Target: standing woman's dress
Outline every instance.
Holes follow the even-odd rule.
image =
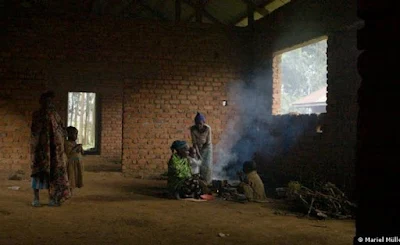
[[[211,127],[205,123],[203,130],[199,131],[196,125],[192,126],[190,129],[192,141],[193,144],[200,152],[202,163],[200,170],[200,176],[205,180],[207,184],[210,184],[212,180],[212,169],[213,155],[212,136]]]
[[[51,200],[60,203],[69,198],[69,186],[66,168],[67,157],[66,157],[64,145],[66,137],[66,132],[62,122],[61,118],[53,106],[46,109],[43,108],[33,113],[31,131],[31,145],[32,163],[31,167],[32,187],[35,189],[49,189],[49,195]]]

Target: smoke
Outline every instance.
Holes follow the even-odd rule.
[[[271,81],[272,77],[267,74],[263,76],[259,76],[250,83],[239,81],[231,83],[228,92],[229,101],[234,103],[235,111],[235,115],[228,123],[227,127],[222,136],[220,142],[216,145],[215,150],[216,163],[213,170],[213,179],[223,179],[232,180],[236,179],[236,172],[241,171],[243,162],[247,161],[252,159],[255,153],[263,152],[265,154],[273,154],[273,147],[268,147],[274,145],[275,140],[270,131],[268,125],[271,125],[271,99],[267,96],[271,94]],[[272,152],[265,152],[265,149],[270,149]]]

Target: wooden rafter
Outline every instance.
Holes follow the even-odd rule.
[[[186,21],[191,22],[192,22],[196,15],[194,12],[193,14],[192,14],[188,17]]]
[[[164,10],[166,5],[168,1],[169,0],[165,0],[161,1],[157,6],[157,9]]]
[[[253,8],[255,12],[257,12],[264,17],[265,16],[269,14],[269,11],[264,7],[271,3],[275,1],[276,0],[269,0],[262,3],[263,4],[258,6],[251,0],[240,0],[242,1],[248,5],[248,9],[251,8],[249,9]],[[247,18],[248,18],[248,12],[247,11],[246,15],[243,15],[231,22],[232,25],[235,25]]]
[[[131,0],[128,4],[127,3],[121,11],[120,14],[126,16],[132,17],[136,17],[136,12],[139,7],[136,0]]]
[[[203,11],[202,12],[203,16],[207,18],[213,22],[216,23],[224,25],[224,23],[223,23],[219,20],[213,16],[203,8]],[[182,2],[188,5],[194,9],[196,12],[197,7],[195,3],[194,5],[190,0],[182,0]]]
[[[195,5],[196,6],[195,8],[196,22],[202,23],[202,19],[205,6],[204,5],[203,1],[201,0],[197,0],[197,1]]]
[[[142,0],[139,0],[138,3],[143,9],[150,13],[154,16],[162,20],[167,21],[168,19],[164,14],[156,10],[145,4],[144,4]]]
[[[258,6],[251,0],[241,0],[255,10],[257,12],[263,16],[263,17],[269,14],[269,11],[266,9],[265,8],[266,5],[274,1],[269,1],[265,3],[264,2],[262,6]]]
[[[248,26],[252,28],[253,28],[254,24],[254,10],[255,12],[254,6],[253,6],[250,4],[247,5]]]
[[[177,21],[177,22],[181,20],[181,9],[182,11],[181,4],[181,0],[175,0],[175,21]]]

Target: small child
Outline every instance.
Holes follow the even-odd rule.
[[[82,159],[83,149],[81,144],[77,144],[76,142],[78,134],[78,130],[74,127],[71,126],[67,128],[68,139],[65,144],[65,151],[68,158],[67,165],[67,170],[69,181],[71,197],[72,196],[72,192],[74,188],[79,188],[83,187],[83,164]]]
[[[190,147],[189,150],[189,156],[188,154],[189,163],[191,167],[192,178],[198,181],[203,194],[209,194],[210,192],[209,187],[208,189],[207,184],[204,180],[200,174],[200,168],[202,164],[202,160],[197,158],[198,154],[198,153],[194,147]]]
[[[263,202],[266,200],[266,196],[263,182],[262,181],[256,170],[256,163],[253,161],[248,161],[243,164],[243,171],[245,175],[245,176],[240,175],[241,179],[241,182],[239,186],[241,190],[241,192],[245,194],[247,200],[252,201],[259,202]]]
[[[190,147],[189,150],[189,155],[188,157],[191,168],[192,176],[196,178],[199,178],[200,176],[200,167],[202,163],[202,161],[196,157],[197,153],[194,147]]]

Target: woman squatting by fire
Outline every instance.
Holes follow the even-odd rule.
[[[190,129],[193,145],[191,148],[185,141],[175,140],[171,146],[172,155],[168,164],[168,188],[170,193],[173,197],[178,199],[183,198],[191,198],[200,199],[201,194],[208,194],[209,192],[207,184],[211,183],[212,150],[211,135],[211,127],[205,124],[205,117],[198,112],[194,120],[195,124]]]
[[[193,176],[191,167],[189,161],[189,146],[185,141],[175,140],[171,146],[172,155],[168,163],[168,188],[169,192],[172,197],[177,199],[186,198],[191,198],[200,199],[200,197],[204,192],[201,187],[200,179]]]
[[[193,147],[189,147],[185,141],[174,141],[171,147],[172,155],[168,164],[168,185],[170,193],[175,199],[186,198],[191,198],[200,199],[203,194],[210,194],[209,190],[207,187],[211,182],[212,154],[211,127],[205,123],[205,117],[198,112],[195,118],[195,124],[190,129],[193,145]],[[265,195],[264,186],[256,170],[256,166],[254,161],[244,162],[243,169],[244,174],[240,176],[241,182],[239,187],[239,191],[244,194],[249,201],[260,201],[265,200]]]

